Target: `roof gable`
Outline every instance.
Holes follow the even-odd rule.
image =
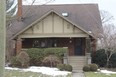
[[[42,20],[49,15],[54,13],[55,14],[57,15],[66,21],[70,23],[76,27],[81,30],[85,33],[93,37],[95,37],[90,34],[85,30],[79,26],[69,20],[61,15],[59,15],[56,11],[52,10],[48,12],[40,18],[35,21],[25,28],[19,32],[15,35],[14,36],[12,39],[13,39],[19,35],[27,30],[31,27],[35,25],[37,23]]]

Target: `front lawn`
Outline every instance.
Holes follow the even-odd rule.
[[[46,75],[41,73],[29,72],[23,72],[16,70],[6,70],[5,73],[5,77],[52,77],[50,75]]]
[[[16,68],[9,67],[5,67],[5,77],[72,77],[72,73],[67,71],[61,71],[56,68],[42,67],[32,67],[24,69]]]
[[[85,76],[88,77],[116,77],[116,74],[114,74],[102,73],[98,72],[100,73],[96,72],[85,72]]]

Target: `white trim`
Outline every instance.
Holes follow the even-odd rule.
[[[41,38],[54,37],[89,37],[89,35],[85,34],[25,34],[18,36],[21,38]]]

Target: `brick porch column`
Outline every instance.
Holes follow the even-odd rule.
[[[97,41],[98,40],[94,39],[93,44],[93,51],[95,54],[96,51],[97,46],[96,48],[97,44],[96,46],[97,42]]]
[[[16,54],[17,54],[21,51],[22,47],[22,39],[20,38],[19,37],[16,41]]]

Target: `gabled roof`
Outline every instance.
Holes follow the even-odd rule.
[[[10,37],[15,36],[19,33],[25,28],[25,30],[27,26],[31,25],[31,24],[39,19],[46,14],[54,10],[54,11],[57,15],[61,16],[63,15],[61,14],[66,12],[70,15],[67,17],[62,17],[64,18],[77,26],[78,25],[79,25],[78,27],[82,28],[84,31],[89,32],[87,31],[92,31],[94,35],[95,36],[100,33],[101,30],[102,32],[102,25],[99,11],[98,6],[97,4],[64,4],[60,5],[32,5],[34,6],[27,5],[23,6],[23,21],[19,21],[15,20],[12,21],[12,26],[9,28],[7,33],[10,33],[8,34],[9,36]]]
[[[25,28],[20,31],[11,38],[13,39],[28,29],[33,26],[34,26],[34,24],[38,23],[40,21],[50,14],[53,13],[54,13],[62,18],[73,25],[81,30],[87,34],[93,37],[94,39],[95,37],[94,36],[85,30],[80,26],[79,26],[66,18],[63,16],[58,14],[56,11],[52,10],[48,12],[35,21]]]

